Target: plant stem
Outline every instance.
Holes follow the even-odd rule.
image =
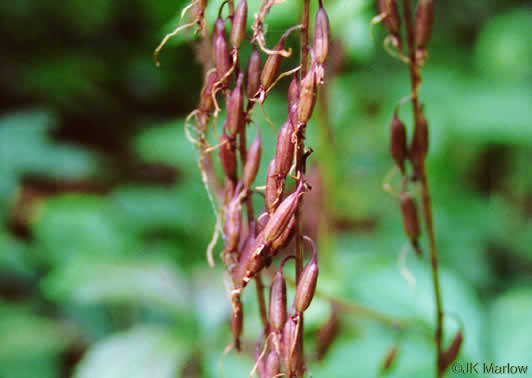
[[[437,313],[436,318],[436,328],[434,337],[437,350],[436,374],[438,378],[442,378],[443,372],[440,366],[442,366],[442,344],[443,322],[443,315],[439,277],[438,260],[432,214],[430,193],[424,161],[419,168],[417,173],[421,181],[422,187],[422,204],[424,217],[429,240],[431,258],[431,262],[436,309]],[[415,124],[415,128],[419,127],[419,121],[422,117],[421,112],[422,111],[418,104],[417,90],[421,82],[421,78],[416,59],[415,39],[410,0],[404,0],[403,6],[404,16],[406,26],[409,55],[409,65],[412,89],[412,101]]]
[[[303,0],[304,2],[303,12],[302,19],[302,24],[303,26],[301,30],[301,77],[302,79],[307,72],[308,62],[308,55],[309,33],[309,26],[310,0]]]

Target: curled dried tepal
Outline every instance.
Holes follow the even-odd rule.
[[[433,0],[420,0],[417,6],[415,20],[415,41],[418,48],[423,49],[429,42],[431,38],[434,19],[433,6]]]
[[[251,188],[252,185],[256,177],[260,163],[260,159],[262,148],[262,146],[259,129],[257,127],[257,136],[247,152],[246,157],[246,162],[243,168],[242,177],[242,182],[246,188]]]
[[[403,123],[399,118],[396,111],[392,120],[390,131],[390,152],[392,157],[395,161],[403,174],[405,173],[404,162],[407,157],[408,152],[407,150],[406,129]]]
[[[455,361],[459,353],[463,340],[463,333],[461,330],[454,336],[453,340],[449,346],[442,354],[439,367],[440,371],[443,372],[451,365],[451,363]]]
[[[322,0],[319,0],[319,7],[316,13],[315,19],[313,45],[315,56],[317,60],[318,64],[323,65],[328,55],[329,44],[330,36],[330,28],[328,15],[323,7]]]
[[[246,95],[248,99],[254,98],[258,91],[260,87],[261,67],[261,59],[258,51],[255,47],[252,52],[248,61],[247,71],[246,86]]]
[[[244,73],[240,72],[234,89],[228,102],[227,107],[227,111],[226,126],[230,134],[234,135],[238,132],[239,128],[244,126],[244,120],[243,105],[244,101],[242,92],[243,80]]]
[[[296,287],[296,291],[293,304],[296,311],[299,312],[304,312],[309,306],[314,296],[318,277],[319,269],[317,259],[317,249],[313,241],[309,237],[304,238],[310,243],[313,250],[313,255],[310,261],[306,265],[301,273],[299,280]]]
[[[231,42],[233,48],[239,48],[242,41],[245,36],[246,27],[247,19],[247,0],[241,0],[237,6],[234,13],[230,38]]]
[[[417,208],[414,200],[407,191],[400,194],[400,200],[404,229],[406,234],[410,240],[414,248],[415,252],[419,255],[422,253],[419,247],[418,240],[421,232],[417,212]]]

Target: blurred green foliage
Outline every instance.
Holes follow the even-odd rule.
[[[0,24],[4,53],[0,78],[0,378],[73,377],[82,378],[217,377],[223,349],[230,341],[228,326],[229,307],[220,264],[210,270],[203,254],[216,221],[197,168],[197,153],[184,136],[184,116],[195,107],[202,82],[201,68],[194,59],[193,37],[186,33],[172,41],[161,55],[162,69],[154,68],[151,53],[161,37],[175,26],[184,1],[1,1]],[[458,360],[532,365],[532,174],[532,5],[530,1],[465,1],[437,2],[437,21],[421,93],[430,123],[429,178],[433,194],[436,231],[441,258],[446,344],[462,325],[466,340]],[[399,348],[398,359],[386,377],[431,377],[435,357],[431,338],[435,314],[428,259],[406,258],[406,268],[415,278],[415,285],[404,278],[405,267],[396,261],[405,242],[396,199],[382,190],[383,180],[393,165],[388,153],[388,126],[396,102],[409,93],[407,70],[382,51],[382,28],[369,29],[375,10],[370,0],[325,1],[331,20],[333,38],[342,42],[341,70],[329,79],[329,112],[333,138],[326,140],[319,135],[324,113],[316,115],[308,128],[308,143],[316,151],[309,161],[327,173],[327,204],[334,219],[373,224],[370,228],[334,227],[323,244],[319,287],[323,292],[409,322],[401,331],[364,317],[341,314],[341,332],[323,362],[308,366],[316,377],[376,377],[384,356],[394,344]],[[291,0],[274,8],[268,19],[270,44],[293,22],[302,5]],[[317,297],[306,316],[306,338],[311,352],[317,330],[330,314],[327,303]],[[243,297],[246,314],[245,339],[254,340],[261,328],[253,289]],[[246,377],[253,366],[251,356],[230,354],[222,362],[225,377]],[[266,111],[277,126],[285,120],[285,92],[279,89],[266,104]],[[263,131],[265,162],[274,152],[274,136],[260,112],[255,116]],[[212,22],[218,10],[210,5],[207,18]],[[263,162],[258,181],[263,183],[266,166]],[[252,0],[250,15],[259,7],[259,1]],[[409,109],[403,107],[401,117],[409,121]]]

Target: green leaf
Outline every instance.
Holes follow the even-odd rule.
[[[190,351],[174,332],[165,328],[152,326],[142,326],[123,333],[116,334],[92,346],[88,352],[77,366],[73,378],[150,378],[154,377],[161,378],[174,378],[178,376],[185,361]]]

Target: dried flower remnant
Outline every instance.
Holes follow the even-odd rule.
[[[405,232],[411,242],[414,249],[417,254],[421,254],[421,251],[419,247],[418,240],[421,233],[420,228],[417,212],[417,208],[415,204],[414,200],[407,192],[403,192],[400,197],[401,210],[403,219],[403,223]]]

